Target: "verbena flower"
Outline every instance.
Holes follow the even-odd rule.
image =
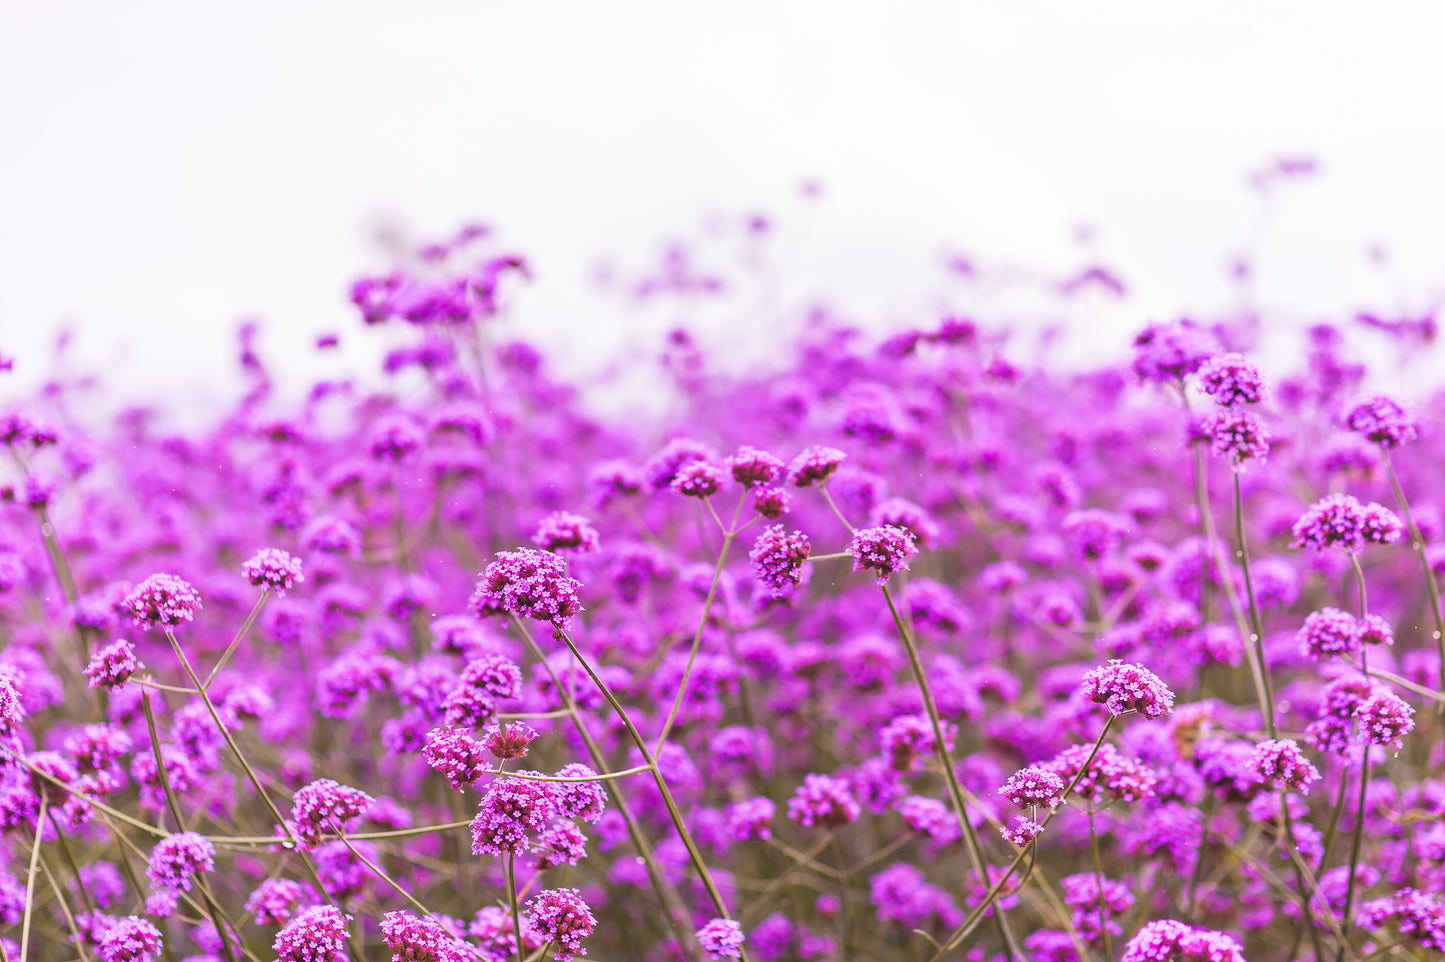
[[[380,925],[383,938],[392,955],[392,962],[471,962],[476,959],[475,950],[432,918],[422,918],[406,911],[391,911],[383,916]]]
[[[846,782],[828,775],[809,773],[789,801],[787,814],[790,819],[805,827],[819,827],[836,828],[856,820],[861,815],[861,809],[848,787]]]
[[[1120,660],[1112,660],[1104,667],[1092,669],[1084,675],[1081,694],[1093,702],[1105,704],[1115,716],[1131,712],[1137,712],[1147,718],[1166,717],[1173,709],[1174,695],[1157,675],[1138,664],[1126,664]]]
[[[277,935],[273,943],[273,949],[277,954],[277,962],[342,962],[346,957],[347,924],[352,918],[348,915],[344,916],[336,907],[325,905],[305,909],[294,916]]]
[[[1205,426],[1211,441],[1211,449],[1216,456],[1227,457],[1237,466],[1251,460],[1263,461],[1268,454],[1270,446],[1270,433],[1262,420],[1251,412],[1237,409],[1221,411],[1210,417]]]
[[[1264,395],[1264,382],[1258,368],[1242,354],[1229,353],[1212,357],[1201,366],[1198,373],[1200,387],[1215,403],[1227,408],[1260,403]]]
[[[751,550],[749,556],[755,577],[774,597],[785,597],[802,583],[804,570],[803,566],[811,552],[811,543],[799,530],[788,534],[782,525],[774,525],[764,529]]]
[[[191,887],[191,875],[214,870],[215,847],[206,837],[194,832],[183,832],[168,836],[155,845],[148,861],[147,874],[154,889],[188,891]]]
[[[473,854],[518,855],[525,851],[533,836],[537,835],[558,812],[554,783],[518,778],[501,778],[491,784],[479,805],[478,813],[470,823]]]
[[[279,596],[284,596],[285,592],[305,580],[301,560],[284,551],[272,547],[260,551],[242,564],[242,573],[253,586],[261,587],[274,591]]]
[[[706,462],[699,461],[690,463],[680,468],[670,484],[672,490],[685,496],[701,499],[706,499],[717,493],[727,481],[728,475],[720,468]]]
[[[144,666],[136,656],[133,644],[123,638],[105,646],[94,654],[84,670],[84,674],[90,679],[89,687],[99,687],[111,692],[124,685],[135,672]],[[0,694],[1,701],[4,694]]]
[[[736,453],[727,459],[726,465],[735,481],[748,487],[772,485],[782,477],[784,468],[783,462],[767,452],[743,444]]]
[[[157,962],[163,949],[162,935],[155,925],[145,919],[132,915],[114,921],[98,942],[96,950],[101,962]]]
[[[304,846],[315,846],[322,834],[344,832],[347,821],[364,815],[374,800],[369,794],[331,779],[319,779],[299,788],[293,797],[290,826]]]
[[[1040,806],[1055,807],[1063,802],[1063,793],[1067,786],[1065,780],[1055,772],[1039,768],[1026,768],[1015,772],[999,790],[999,794],[1021,808]]]
[[[1359,396],[1346,404],[1342,412],[1342,419],[1349,430],[1362,434],[1368,440],[1378,444],[1384,448],[1394,448],[1416,439],[1418,435],[1418,424],[1406,411],[1402,405],[1385,395],[1376,393]]]
[[[472,737],[468,730],[460,728],[438,728],[429,732],[423,754],[428,766],[446,776],[452,787],[462,792],[485,773],[488,767],[483,744]]]
[[[201,596],[192,585],[172,575],[161,573],[151,575],[143,581],[124,599],[123,604],[137,626],[142,628],[173,627],[192,620],[195,612],[203,607]]]
[[[600,547],[600,536],[587,518],[570,512],[558,511],[548,515],[540,521],[530,540],[542,550],[555,552],[572,551],[582,554],[599,551]]]
[[[1374,503],[1366,505],[1348,494],[1330,494],[1313,503],[1294,525],[1292,547],[1320,550],[1331,548],[1352,554],[1360,552],[1367,544],[1388,544],[1399,540],[1404,530],[1403,524],[1389,509]]]
[[[568,576],[562,559],[553,553],[523,548],[513,551],[499,552],[482,574],[473,598],[473,607],[480,614],[487,613],[492,606],[498,611],[552,623],[557,630],[565,630],[570,618],[584,610],[578,597],[582,584]]]
[[[711,959],[741,959],[741,948],[745,941],[745,937],[739,922],[715,917],[696,932],[696,938]]]
[[[602,782],[594,780],[552,782],[558,812],[562,817],[596,823],[605,811],[607,804],[607,794]],[[569,779],[596,779],[597,773],[585,764],[571,763],[556,771],[557,777]]]
[[[1118,962],[1168,962],[1197,959],[1212,962],[1246,962],[1242,948],[1236,940],[1221,932],[1196,928],[1174,919],[1161,919],[1145,923],[1124,948]]]
[[[1340,609],[1327,607],[1309,614],[1295,636],[1303,654],[1310,657],[1321,659],[1336,655],[1352,655],[1359,650],[1363,636],[1363,626],[1354,616]]]
[[[853,558],[853,571],[871,570],[877,573],[877,583],[881,586],[886,584],[890,576],[902,570],[908,570],[908,559],[919,552],[909,531],[891,525],[855,531],[849,550]]]
[[[835,448],[823,446],[814,446],[806,449],[794,458],[788,469],[788,480],[790,484],[800,488],[826,482],[836,471],[846,457],[845,453]]]
[[[1250,762],[1253,771],[1260,784],[1270,791],[1291,790],[1308,795],[1311,786],[1321,778],[1319,771],[1304,756],[1297,743],[1292,739],[1266,739],[1255,746]]]
[[[1413,730],[1415,709],[1394,694],[1384,690],[1378,690],[1359,704],[1354,713],[1359,726],[1360,738],[1368,744],[1390,746],[1399,751],[1403,746],[1403,736]]]
[[[560,962],[567,962],[577,956],[587,954],[582,942],[596,929],[597,921],[590,908],[576,889],[553,889],[543,891],[526,902],[527,922],[541,937],[557,944],[555,958]]]

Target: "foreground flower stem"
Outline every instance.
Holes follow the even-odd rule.
[[[642,832],[621,791],[606,781],[611,797],[626,826],[634,846],[646,867],[653,890],[657,896],[668,924],[680,945],[696,945],[688,928],[683,922],[687,916],[681,897],[665,878],[658,864],[650,842]],[[519,619],[516,623],[527,645],[549,675],[561,699],[599,774],[610,774],[601,749],[586,727],[572,695],[545,657],[526,624]]]
[[[1412,541],[1412,545],[1421,563],[1435,626],[1433,634],[1440,662],[1440,688],[1445,692],[1445,623],[1438,586],[1425,551],[1424,539],[1416,523],[1393,466],[1388,449],[1382,447],[1381,452],[1394,495],[1401,508]]]
[[[39,813],[36,819],[36,829],[31,851],[27,881],[25,908],[22,921],[22,930],[20,944],[20,962],[29,962],[28,949],[34,902],[34,891],[43,825],[48,806],[48,797],[42,793]]]
[[[1356,884],[1356,872],[1358,867],[1364,828],[1367,790],[1369,784],[1370,750],[1371,746],[1367,740],[1362,747],[1360,778],[1360,789],[1355,822],[1352,835],[1346,894],[1344,905],[1342,926],[1346,934],[1351,927],[1352,923],[1351,914]],[[1342,959],[1348,944],[1341,944],[1338,958]]]
[[[737,524],[745,498],[740,498],[730,526],[723,530],[724,538],[719,554],[710,586],[692,643],[682,678],[672,705],[656,744],[654,755],[660,753],[674,725],[684,700],[693,666],[716,595],[721,576],[732,544],[737,535]],[[708,504],[711,511],[710,500]]]
[[[270,594],[269,588],[264,588],[249,614],[216,664],[209,673],[204,684],[204,690],[208,690],[218,674],[227,663],[241,642],[245,637],[263,608]]]
[[[520,907],[516,884],[515,865],[515,853],[511,853],[503,860],[503,866],[508,897],[514,928],[514,940],[516,948],[518,962],[524,962],[524,950],[520,917]]]
[[[286,833],[285,839],[292,844],[318,891],[334,906],[341,909],[334,898],[326,889],[315,866],[310,858],[300,847],[299,843],[259,778],[237,744],[229,729],[222,721],[214,704],[190,663],[173,631],[168,626],[164,632],[188,677],[197,690],[213,722],[250,781],[258,795],[276,820],[276,824]],[[152,728],[152,740],[156,747],[158,768],[164,778],[165,769],[161,759],[159,746]],[[353,940],[351,949],[356,952],[356,946]]]
[[[1088,813],[1091,849],[1095,874],[1098,899],[1098,908],[1100,932],[1103,940],[1106,960],[1113,962],[1112,942],[1108,929],[1105,911],[1104,878],[1102,871],[1098,839],[1095,823],[1095,814],[1091,806]]]
[[[984,858],[981,844],[969,819],[951,753],[947,745],[942,722],[915,642],[900,614],[888,586],[884,584],[881,589],[897,629],[905,647],[933,729],[936,753],[943,768],[945,778],[959,825],[975,869],[984,883],[988,882],[987,863]],[[1022,955],[1001,909],[995,915],[1006,955],[1011,959]]]
[[[1263,633],[1262,622],[1253,586],[1247,537],[1244,522],[1243,500],[1239,465],[1233,471],[1234,513],[1236,544],[1235,555],[1243,575],[1249,621],[1247,652],[1257,697],[1270,738],[1278,740],[1279,735],[1272,680],[1262,647]],[[1292,817],[1288,807],[1286,793],[1281,791],[1279,801],[1283,824],[1297,883],[1305,905],[1303,914],[1317,962],[1323,962],[1322,945],[1309,907],[1316,887],[1309,883],[1298,857],[1298,845]],[[1224,580],[1231,605],[1238,611],[1238,604],[1229,585],[1232,580],[1225,576]]]
[[[566,644],[574,657],[581,665],[618,715],[650,770],[676,829],[720,917],[727,920],[732,918],[725,902],[687,826],[644,738],[616,696],[587,659],[582,654],[567,632],[559,630],[557,634]],[[748,959],[747,953],[740,949],[742,959]]]
[[[1012,875],[1026,860],[1037,843],[1037,834],[1017,855],[989,890],[981,902],[941,946],[929,962],[939,962],[947,953],[960,946],[977,925],[982,916],[1000,895]],[[1110,715],[1085,761],[1078,772],[1062,792],[1065,799],[1070,795],[1089,768],[1109,733],[1116,716]],[[1045,818],[1040,827],[1040,835],[1058,812],[1056,807]]]

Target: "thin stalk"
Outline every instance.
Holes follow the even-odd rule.
[[[731,915],[693,838],[644,738],[614,693],[579,650],[567,632],[558,630],[558,634],[618,715],[652,773],[657,787],[682,842],[720,917],[730,921]],[[747,953],[741,950],[743,959],[747,960]]]
[[[730,548],[736,536],[736,527],[744,499],[740,498],[730,526],[723,531],[724,537],[710,586],[691,646],[681,682],[653,752],[654,756],[660,753],[675,722],[683,702],[692,670],[717,591]],[[710,500],[707,505],[712,511]]]
[[[1091,807],[1088,812],[1091,849],[1096,880],[1100,932],[1104,943],[1106,962],[1113,962],[1112,942],[1108,929],[1105,911],[1104,878],[1102,871],[1098,839],[1095,823],[1095,813]]]
[[[57,900],[71,935],[77,951],[80,955],[81,962],[87,962],[87,957],[84,950],[83,942],[75,922],[73,914],[57,881],[55,874],[44,859],[41,859],[40,866],[46,877],[48,883]]]
[[[185,832],[185,825],[177,799],[171,787],[159,737],[154,711],[151,705],[149,693],[142,688],[142,704],[147,723],[152,750],[157,768],[157,777],[162,787],[168,808],[175,823],[177,832]]]
[[[1398,480],[1387,448],[1381,447],[1381,453],[1394,494],[1401,507],[1412,541],[1412,545],[1420,560],[1431,605],[1431,611],[1435,625],[1434,637],[1440,661],[1440,689],[1445,692],[1445,623],[1438,586],[1425,551],[1424,539],[1413,517],[1409,503]]]
[[[208,675],[202,689],[208,690],[218,674],[226,664],[248,632],[264,606],[270,594],[270,587],[265,587],[262,591],[254,606],[226,649]]]
[[[999,896],[1013,872],[1017,870],[1037,843],[1038,835],[1021,850],[981,901],[964,921],[941,946],[929,962],[939,962],[947,953],[955,948],[971,933],[987,910]],[[1091,765],[1113,724],[1116,716],[1110,715],[1084,763],[1078,772],[1066,787],[1063,796],[1067,799]],[[1041,824],[1040,835],[1055,816],[1058,810],[1053,808]]]
[[[943,768],[945,779],[959,825],[972,862],[982,881],[988,883],[987,866],[980,841],[969,819],[951,754],[947,745],[941,719],[917,647],[898,610],[889,587],[885,584],[881,589],[899,634],[903,641],[933,729],[936,753]],[[1000,907],[996,914],[1000,934],[1011,956],[1021,955]]]
[[[1346,895],[1342,925],[1346,933],[1350,928],[1356,876],[1362,842],[1365,817],[1366,798],[1369,781],[1369,755],[1371,746],[1367,741],[1362,747],[1362,757],[1360,777],[1360,789],[1355,823],[1352,836]],[[1343,945],[1339,953],[1342,959],[1344,951]]]
[[[679,944],[696,946],[690,928],[684,922],[687,916],[682,899],[661,872],[650,842],[642,832],[623,795],[615,785],[608,784],[608,790],[619,813],[622,817],[634,846],[648,871],[650,882],[664,911],[664,915]],[[600,747],[585,725],[570,692],[542,653],[525,622],[518,620],[516,624],[527,645],[552,680],[566,709],[594,764],[600,773],[607,774],[608,767]]]
[[[1233,472],[1234,502],[1234,514],[1237,544],[1236,557],[1241,566],[1247,595],[1250,631],[1249,648],[1252,672],[1260,705],[1265,717],[1266,727],[1272,739],[1278,739],[1278,732],[1272,683],[1262,649],[1263,632],[1262,623],[1253,589],[1244,519],[1240,472],[1237,466]]]
[[[518,962],[524,962],[522,931],[520,920],[520,912],[519,901],[517,893],[515,871],[515,853],[508,855],[503,862],[505,879],[510,907],[514,924],[514,939],[517,951]]]
[[[44,818],[48,807],[48,797],[42,792],[39,813],[36,820],[36,829],[31,852],[27,882],[25,907],[22,922],[22,930],[20,946],[20,962],[29,962],[28,949],[34,902],[34,890]]]

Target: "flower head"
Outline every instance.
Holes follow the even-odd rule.
[[[699,943],[712,959],[740,959],[745,937],[740,924],[733,920],[714,918],[697,930],[696,935]]]
[[[304,846],[315,846],[322,834],[343,832],[346,821],[364,815],[375,800],[365,792],[329,779],[318,779],[297,790],[292,799],[291,827]]]
[[[788,803],[788,817],[805,827],[821,826],[835,828],[856,820],[861,814],[861,809],[845,781],[823,774],[809,773]]]
[[[770,485],[774,484],[782,475],[784,466],[781,460],[764,451],[745,445],[738,448],[737,452],[726,460],[726,465],[735,481],[748,487]]]
[[[99,687],[111,692],[124,685],[134,673],[144,665],[136,657],[134,645],[126,639],[120,639],[102,648],[93,655],[83,673],[90,679],[89,687]]]
[[[252,585],[275,591],[278,596],[284,596],[285,592],[304,580],[301,560],[280,549],[268,548],[260,551],[242,565],[242,573]]]
[[[685,496],[705,499],[717,493],[727,481],[728,474],[713,464],[702,461],[694,461],[682,467],[670,483],[671,490]]]
[[[1190,320],[1182,320],[1173,323],[1149,325],[1135,337],[1133,371],[1140,381],[1168,382],[1178,381],[1200,369],[1215,352],[1211,339]]]
[[[1228,408],[1259,403],[1264,397],[1264,382],[1258,368],[1242,354],[1230,353],[1212,357],[1199,368],[1199,383],[1203,391],[1220,406]]]
[[[1360,649],[1363,633],[1363,625],[1350,613],[1330,606],[1308,614],[1303,624],[1296,634],[1302,653],[1310,657],[1321,659],[1336,655],[1351,655]]]
[[[806,449],[794,458],[788,469],[788,481],[795,487],[805,487],[824,482],[833,475],[846,457],[845,453],[837,449],[824,446],[814,446]]]
[[[606,810],[607,795],[602,783],[596,780],[598,774],[585,764],[571,763],[558,770],[557,777],[569,779],[582,779],[552,783],[558,811],[562,817],[596,823]]]
[[[191,876],[197,873],[212,871],[214,867],[215,847],[206,837],[194,832],[183,832],[168,836],[155,845],[149,859],[147,874],[154,889],[188,891],[191,887]]]
[[[1398,752],[1403,746],[1403,736],[1413,730],[1415,709],[1394,694],[1384,690],[1377,691],[1355,709],[1355,716],[1359,724],[1360,739],[1368,744],[1392,746]]]
[[[758,538],[749,554],[753,571],[758,581],[775,597],[785,597],[802,582],[805,563],[811,552],[811,545],[807,537],[800,531],[786,532],[783,525],[779,524],[765,528]]]
[[[337,908],[324,904],[301,911],[284,926],[273,941],[273,950],[278,954],[277,962],[342,962],[346,957],[347,923],[352,916],[344,916]]]
[[[1270,433],[1260,418],[1251,412],[1238,409],[1228,409],[1214,414],[1206,423],[1205,427],[1211,440],[1212,451],[1216,456],[1228,457],[1236,467],[1250,460],[1263,461],[1269,452]]]
[[[1347,404],[1342,413],[1343,420],[1348,429],[1359,433],[1384,448],[1393,448],[1416,439],[1418,432],[1418,424],[1399,403],[1385,395],[1375,393],[1360,396]]]
[[[557,943],[556,958],[559,962],[568,962],[576,956],[587,954],[582,942],[596,929],[597,920],[576,889],[555,889],[543,891],[527,901],[527,920],[535,931],[544,938]]]
[[[1103,667],[1090,670],[1084,676],[1081,694],[1093,702],[1106,704],[1114,716],[1136,711],[1148,718],[1164,717],[1173,710],[1174,695],[1157,675],[1138,664],[1126,664],[1116,658]]]
[[[97,954],[103,962],[155,962],[161,953],[163,945],[161,933],[150,921],[137,916],[129,916],[113,922],[97,945]]]
[[[1267,739],[1256,745],[1250,760],[1250,765],[1259,782],[1270,791],[1290,789],[1307,795],[1312,784],[1321,778],[1319,771],[1304,756],[1297,743],[1292,739]]]
[[[523,548],[513,551],[499,552],[482,574],[472,602],[481,614],[485,604],[497,610],[552,623],[558,630],[565,630],[570,617],[584,610],[578,598],[581,583],[567,576],[564,563],[558,554]]]
[[[1402,536],[1404,526],[1390,510],[1376,503],[1367,505],[1350,495],[1335,493],[1326,496],[1313,503],[1293,526],[1294,540],[1291,547],[1319,550],[1332,548],[1351,554],[1358,553],[1368,543],[1382,544],[1395,542]]]
[[[124,608],[130,612],[136,625],[143,628],[172,627],[192,620],[195,612],[203,607],[201,596],[193,586],[181,579],[169,574],[159,573],[146,577],[122,602]]]
[[[1064,778],[1055,772],[1040,768],[1025,768],[1014,773],[999,790],[999,794],[1021,808],[1040,806],[1055,807],[1063,802],[1063,794],[1067,786]]]
[[[1118,962],[1172,962],[1176,960],[1194,962],[1246,962],[1242,948],[1236,940],[1221,932],[1195,928],[1177,920],[1161,919],[1145,923],[1125,946]]]
[[[392,962],[469,962],[477,958],[475,951],[461,939],[449,932],[435,918],[422,918],[405,911],[393,911],[385,914],[380,925],[383,938],[392,953]]]
[[[572,551],[580,554],[598,551],[600,547],[600,536],[587,518],[566,511],[557,511],[543,518],[530,540],[542,550],[555,552]]]
[[[541,831],[557,813],[557,802],[552,783],[522,778],[502,778],[492,783],[481,802],[478,813],[470,824],[473,841],[473,854],[520,855],[530,845],[530,837]]]
[[[880,586],[885,585],[892,574],[902,570],[908,570],[908,558],[918,553],[912,533],[892,525],[856,530],[849,551],[853,558],[853,571],[871,570],[877,573],[877,582]]]

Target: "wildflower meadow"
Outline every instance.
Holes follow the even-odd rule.
[[[1005,325],[956,315],[877,338],[820,313],[758,373],[725,370],[681,329],[666,345],[667,403],[638,416],[601,416],[500,318],[508,298],[526,298],[526,264],[465,232],[395,271],[355,281],[353,338],[392,337],[380,372],[283,392],[252,337],[242,338],[243,400],[182,434],[142,407],[99,425],[73,415],[66,381],[0,413],[0,828],[0,959],[126,962],[566,962],[571,959],[940,962],[1352,962],[1436,958],[1445,948],[1445,631],[1437,579],[1445,574],[1444,397],[1392,397],[1390,373],[1360,364],[1360,338],[1420,337],[1423,331],[1322,324],[1301,331],[1295,363],[1276,368],[1251,355],[1257,325],[1143,318],[1117,345],[1120,363],[1079,370],[1029,364]]]

